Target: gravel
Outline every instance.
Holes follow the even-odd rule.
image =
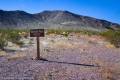
[[[108,48],[104,46],[108,43],[101,39],[98,40],[100,41],[93,43],[89,43],[90,37],[84,37],[70,36],[70,38],[67,38],[59,35],[57,36],[47,36],[43,38],[41,38],[40,42],[41,42],[40,46],[41,52],[41,57],[48,60],[44,61],[45,60],[35,60],[36,54],[36,44],[30,45],[32,46],[27,47],[21,51],[17,51],[13,54],[8,56],[2,57],[0,57],[0,80],[120,80],[120,55],[120,49],[112,48]],[[8,59],[9,56],[9,58],[16,54],[23,55],[25,56],[18,58],[20,57]],[[97,42],[101,41],[100,42],[100,43]],[[34,39],[34,41],[33,44],[35,41]]]

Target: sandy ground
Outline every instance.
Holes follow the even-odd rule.
[[[120,50],[119,48],[117,49],[103,38],[98,36],[92,36],[78,35],[74,34],[67,37],[64,37],[60,35],[56,35],[52,34],[53,35],[50,35],[40,39],[40,43],[41,55],[42,58],[46,59],[46,61],[39,60],[35,60],[36,54],[36,41],[37,40],[33,39],[33,44],[32,44],[29,46],[27,46],[21,50],[20,51],[10,52],[7,53],[8,55],[0,57],[0,80],[120,80]]]

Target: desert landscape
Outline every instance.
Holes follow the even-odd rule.
[[[19,46],[9,42],[8,46],[6,48],[5,46],[5,51],[0,51],[0,80],[120,80],[120,48],[117,48],[103,37],[103,36],[94,35],[90,35],[72,32],[67,35],[67,36],[59,34],[52,33],[50,34],[46,34],[45,37],[41,37],[40,40],[40,56],[45,60],[36,60],[36,38],[30,37],[20,39],[24,42],[24,44],[21,48]]]
[[[0,80],[120,80],[120,0],[0,0]]]

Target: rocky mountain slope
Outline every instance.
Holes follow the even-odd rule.
[[[102,20],[86,16],[84,16],[72,13],[68,11],[58,11],[60,10],[52,11],[44,11],[40,13],[32,14],[22,11],[17,10],[15,11],[6,11],[0,10],[0,28],[28,28],[30,29],[31,28],[59,28],[77,29],[84,29],[95,30],[99,31],[109,29],[113,29],[115,30],[119,28],[120,26],[119,24],[114,23],[104,20]]]

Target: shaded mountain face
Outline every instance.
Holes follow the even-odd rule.
[[[27,13],[23,11],[4,11],[0,10],[0,28],[22,28],[30,26],[31,28],[30,24],[31,26],[31,24],[34,20],[35,23],[37,19],[34,17],[34,15]]]
[[[29,29],[34,28],[57,28],[61,29],[59,28],[72,29],[82,29],[95,30],[100,31],[108,29],[112,29],[115,30],[119,28],[120,28],[120,25],[118,24],[107,21],[94,18],[86,16],[79,15],[66,11],[44,11],[40,13],[34,14],[30,14],[23,11],[18,11],[20,10],[14,11],[6,11],[0,10],[0,28],[20,28],[18,29],[25,28]]]

